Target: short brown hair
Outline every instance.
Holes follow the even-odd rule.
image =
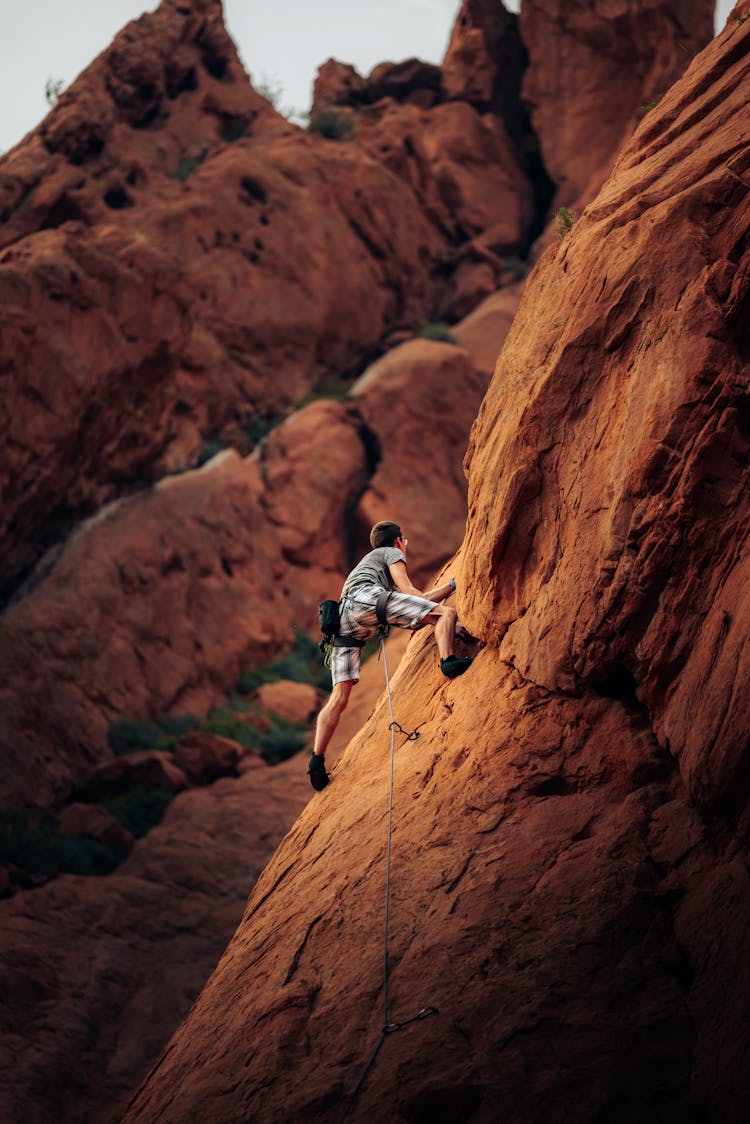
[[[390,521],[380,521],[373,526],[370,533],[370,542],[373,549],[384,546],[392,546],[398,538],[402,537],[402,532],[400,527],[397,523]]]

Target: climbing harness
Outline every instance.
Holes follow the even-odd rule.
[[[385,636],[387,632],[387,622],[381,620],[381,611],[385,617],[384,606],[381,610],[379,597],[378,602],[378,618],[381,622],[379,660],[382,656],[385,675],[386,689],[391,719],[389,726],[391,734],[389,803],[387,837],[383,956],[383,1025],[378,1042],[365,1067],[353,1092],[348,1100],[341,1118],[341,1124],[345,1122],[360,1093],[386,1038],[391,1034],[419,1021],[440,1013],[436,1007],[427,1006],[411,1017],[397,1022],[390,1022],[388,1004],[388,944],[390,909],[390,893],[395,747],[395,732],[402,733],[407,741],[416,741],[420,736],[419,731],[405,731],[395,719],[385,648]]]
[[[330,669],[334,648],[353,647],[363,648],[366,642],[352,637],[343,637],[339,635],[340,625],[340,603],[334,600],[326,600],[318,603],[318,612],[321,631],[323,635],[319,645],[323,658],[324,666]]]

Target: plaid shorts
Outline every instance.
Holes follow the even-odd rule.
[[[340,604],[340,636],[368,640],[379,626],[376,610],[377,597],[384,591],[378,586],[357,587],[352,593],[344,597]],[[437,607],[437,603],[424,598],[393,591],[390,595],[386,608],[386,617],[389,625],[403,628],[416,629],[422,626],[426,615]],[[332,651],[331,672],[333,684],[349,680],[357,683],[360,676],[361,648],[334,647]]]

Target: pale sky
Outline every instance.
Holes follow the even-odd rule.
[[[316,68],[330,56],[354,65],[362,73],[367,73],[378,63],[416,56],[435,63],[442,59],[461,0],[224,0],[225,22],[254,81],[281,87],[281,108],[308,110]],[[158,6],[158,0],[0,0],[0,70],[3,88],[0,103],[0,152],[8,150],[42,119],[47,110],[44,94],[46,79],[61,80],[67,86],[109,43],[126,22]],[[733,0],[718,0],[717,27],[721,30],[734,4]],[[517,11],[520,0],[510,0],[505,6]]]

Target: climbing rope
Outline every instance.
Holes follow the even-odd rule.
[[[391,719],[389,726],[391,734],[389,803],[387,835],[383,954],[383,1024],[379,1040],[364,1069],[354,1090],[346,1104],[341,1120],[341,1124],[345,1122],[371,1070],[387,1036],[415,1022],[439,1013],[437,1008],[429,1006],[424,1008],[415,1015],[400,1022],[391,1022],[389,1018],[388,999],[388,947],[390,908],[390,891],[394,782],[395,744],[396,731],[405,736],[406,741],[416,741],[420,736],[419,731],[406,731],[395,719],[385,648],[385,632],[381,628],[378,660],[382,657],[385,675],[386,689]]]

